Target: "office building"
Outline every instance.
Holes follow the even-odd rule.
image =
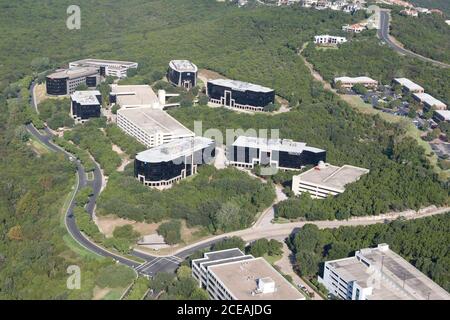
[[[393,80],[394,84],[400,85],[405,93],[424,93],[424,88],[417,84],[406,78],[396,78]]]
[[[76,122],[84,123],[86,121],[91,118],[96,118],[100,117],[101,113],[102,96],[99,91],[75,91],[71,96],[71,115]]]
[[[352,89],[354,85],[359,84],[360,84],[369,89],[374,89],[378,87],[378,81],[375,80],[368,77],[362,76],[360,77],[339,77],[334,79],[334,84],[340,83],[340,87],[348,89]]]
[[[430,110],[428,109],[434,108],[437,110],[446,110],[448,106],[439,100],[426,93],[416,93],[412,95],[414,99],[419,102],[423,105],[425,110]]]
[[[143,184],[150,187],[168,187],[185,178],[196,174],[198,166],[210,163],[214,160],[215,154],[215,143],[213,140],[201,137],[178,139],[140,153],[135,157],[135,177]]]
[[[149,108],[157,108],[162,109],[160,102],[158,97],[153,90],[149,85],[123,85],[111,84],[110,103],[119,105],[121,109],[138,108],[146,107]]]
[[[149,148],[151,148],[170,142],[177,139],[189,138],[194,137],[194,134],[188,129],[168,114],[162,110],[147,107],[138,108],[120,109],[117,113],[117,124],[124,132],[133,137]]]
[[[48,95],[61,96],[70,95],[75,92],[77,88],[81,85],[85,85],[89,88],[95,88],[100,82],[100,78],[99,69],[94,67],[75,67],[77,68],[65,69],[60,69],[46,77],[46,90]]]
[[[69,63],[69,68],[84,67],[94,67],[98,68],[101,76],[105,77],[110,76],[115,77],[121,79],[127,77],[127,73],[129,69],[138,69],[138,62],[122,61],[111,60],[91,59],[84,59]]]
[[[323,284],[331,294],[344,300],[449,300],[450,296],[448,292],[442,288],[404,259],[394,252],[390,250],[388,244],[381,244],[374,248],[367,248],[356,251],[355,256],[326,262],[324,266],[323,277],[319,277],[319,282]]]
[[[326,161],[326,151],[321,149],[311,147],[307,147],[305,143],[295,142],[291,140],[269,139],[243,136],[239,136],[233,144],[227,148],[227,157],[229,165],[246,168],[254,168],[255,165],[269,166],[285,170],[299,170],[303,167],[309,165],[316,165],[321,161]]]
[[[334,196],[343,193],[345,190],[345,186],[351,183],[358,181],[360,177],[370,172],[369,170],[362,168],[346,165],[340,167],[320,162],[319,165],[312,169],[293,177],[292,184],[292,190],[296,196],[305,193],[309,193],[313,199],[323,199],[329,196]]]
[[[264,111],[264,107],[275,102],[275,91],[272,89],[249,83],[239,81],[222,79],[217,79],[215,80],[209,80],[207,84],[207,92],[210,102],[232,108],[254,111]]]
[[[174,85],[180,87],[182,87],[189,90],[197,85],[198,69],[196,65],[191,62],[187,60],[170,60],[167,76],[168,81]]]
[[[433,119],[436,123],[445,122],[450,122],[450,110],[437,110],[435,111],[434,112]]]
[[[327,35],[319,35],[314,37],[314,42],[316,45],[331,46],[336,46],[343,43],[347,42],[347,39],[344,37],[333,36]]]
[[[305,300],[304,296],[263,258],[255,258],[250,255],[246,255],[236,248],[220,251],[205,253],[204,258],[198,259],[192,261],[192,273],[194,278],[199,281],[199,286],[207,290],[211,299],[216,300]]]

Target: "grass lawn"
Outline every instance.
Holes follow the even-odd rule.
[[[270,256],[266,254],[266,255],[263,256],[265,260],[266,259],[271,265],[273,265],[279,260],[282,258],[282,255]]]
[[[49,148],[45,145],[43,144],[37,139],[33,136],[31,136],[29,142],[31,148],[32,148],[40,155],[44,154],[49,153],[51,152]]]

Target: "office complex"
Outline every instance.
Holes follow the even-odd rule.
[[[192,273],[194,278],[199,281],[199,286],[207,290],[211,299],[216,300],[305,300],[304,296],[263,258],[255,258],[250,255],[246,255],[236,248],[220,251],[205,253],[204,258],[198,259],[192,261]]]
[[[316,165],[321,161],[326,161],[326,151],[321,149],[311,147],[307,147],[305,143],[295,142],[291,140],[269,139],[243,136],[239,136],[233,144],[227,148],[227,158],[230,165],[246,168],[254,168],[255,165],[261,165],[274,167],[279,169],[290,170],[299,170],[303,167],[309,165]]]
[[[435,283],[408,262],[394,252],[390,250],[388,244],[381,244],[374,248],[367,248],[356,251],[355,256],[347,258],[325,262],[323,276],[318,279],[328,290],[332,294],[341,299],[348,300],[449,300],[450,296],[448,292]]]
[[[198,69],[196,65],[191,62],[187,60],[173,60],[169,62],[169,67],[167,73],[167,78],[169,82],[176,86],[185,88],[189,90],[197,85]]]
[[[153,90],[149,85],[121,85],[113,84],[111,86],[110,99],[110,103],[119,105],[121,109],[136,108],[144,107],[153,108],[158,108],[162,109],[158,97]]]
[[[334,84],[340,83],[341,87],[344,88],[348,89],[352,89],[354,85],[359,84],[360,84],[367,88],[371,89],[375,89],[378,85],[378,81],[375,80],[368,77],[367,77],[361,76],[363,77],[339,77],[334,79]]]
[[[135,177],[146,186],[153,187],[167,187],[189,176],[196,174],[198,166],[209,163],[214,160],[215,154],[215,143],[213,140],[201,137],[194,137],[196,138],[179,139],[159,146],[140,153],[136,156],[135,163]]]
[[[446,110],[448,106],[441,101],[426,93],[414,93],[413,96],[414,99],[422,104],[425,110],[429,110],[432,108],[434,108],[438,110]]]
[[[358,180],[365,174],[369,173],[369,170],[353,166],[347,165],[340,167],[320,162],[318,166],[299,175],[293,177],[292,184],[292,190],[296,196],[305,193],[309,193],[312,198],[319,199],[337,195],[345,191],[345,186]]]
[[[436,110],[435,112],[434,110],[433,121],[434,119],[437,123],[444,122],[450,122],[450,110]]]
[[[210,102],[232,108],[254,111],[264,111],[264,107],[275,102],[275,93],[273,89],[267,88],[262,86],[234,80],[217,79],[208,81],[207,86],[207,92]]]
[[[121,79],[127,77],[127,73],[129,69],[138,69],[138,62],[120,61],[112,60],[90,59],[84,59],[69,63],[69,68],[84,67],[95,67],[99,69],[100,75],[104,77],[111,76],[116,77]]]
[[[399,84],[402,88],[403,92],[408,93],[424,93],[424,88],[417,84],[406,78],[396,78],[393,80],[394,84]]]
[[[333,36],[327,35],[319,35],[314,37],[314,43],[318,45],[322,45],[327,46],[327,45],[332,46],[336,46],[343,43],[347,42],[347,39],[344,37]]]
[[[152,148],[177,139],[188,138],[195,136],[192,132],[172,117],[162,110],[148,107],[121,109],[117,111],[117,124],[124,132],[133,137],[149,148]]]
[[[77,88],[81,85],[85,85],[89,88],[95,88],[100,82],[100,78],[99,69],[94,67],[75,67],[77,68],[65,69],[60,69],[46,77],[46,90],[48,95],[52,95],[59,96],[69,95],[75,92]]]
[[[102,96],[99,91],[75,91],[71,96],[71,115],[75,121],[83,123],[87,120],[91,118],[96,118],[100,117],[101,113]]]

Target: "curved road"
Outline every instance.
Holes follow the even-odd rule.
[[[389,45],[392,49],[401,54],[413,57],[422,60],[422,61],[431,63],[437,66],[446,68],[450,68],[450,65],[445,63],[428,58],[423,56],[401,47],[391,39],[389,32],[390,22],[390,14],[389,10],[380,10],[380,27],[378,31],[378,37]]]

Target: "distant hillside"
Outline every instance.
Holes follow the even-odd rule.
[[[443,11],[449,16],[450,16],[450,1],[448,0],[410,0],[409,2],[413,3],[415,5],[431,9],[439,9]]]

